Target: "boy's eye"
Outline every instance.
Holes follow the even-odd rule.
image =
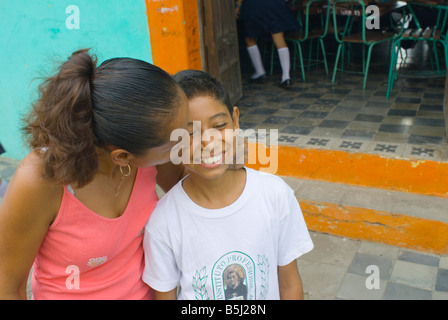
[[[213,128],[219,129],[222,129],[226,127],[227,127],[227,123],[223,123],[221,124],[217,125]]]

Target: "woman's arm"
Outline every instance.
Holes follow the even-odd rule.
[[[303,290],[302,283],[298,269],[296,259],[287,265],[278,267],[278,272],[280,295],[280,300],[303,300]]]
[[[26,157],[17,170],[0,205],[0,299],[26,299],[26,285],[30,269],[50,225],[55,218],[58,212],[62,195],[62,187],[54,187],[41,178],[37,156],[31,154]]]

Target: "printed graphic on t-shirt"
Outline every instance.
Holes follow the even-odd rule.
[[[242,252],[236,251],[232,251],[219,258],[214,264],[210,274],[206,266],[197,271],[192,279],[192,286],[197,300],[209,300],[210,296],[206,286],[210,276],[213,298],[214,300],[256,300],[265,299],[267,293],[269,280],[269,262],[265,255],[258,255],[257,265],[250,256]],[[256,272],[260,272],[259,283],[257,283]]]
[[[107,258],[107,256],[102,256],[104,257],[93,258],[89,259],[88,263],[86,264],[90,267],[96,267],[106,262]]]

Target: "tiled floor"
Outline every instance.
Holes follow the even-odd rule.
[[[418,158],[448,161],[448,145],[445,141],[445,125],[443,109],[445,78],[437,76],[419,77],[418,72],[431,68],[426,47],[420,44],[414,49],[408,51],[407,63],[401,70],[390,99],[386,99],[387,79],[387,68],[384,63],[387,59],[382,48],[374,51],[366,89],[362,89],[362,76],[355,74],[338,74],[335,85],[331,85],[331,72],[327,76],[323,68],[317,68],[307,72],[307,80],[302,82],[299,70],[292,71],[293,87],[288,91],[278,88],[281,70],[277,64],[274,73],[265,84],[252,84],[247,81],[252,72],[250,61],[242,59],[243,79],[243,97],[237,104],[240,109],[240,125],[242,129],[255,129],[255,137],[259,139],[265,136],[259,129],[265,129],[268,137],[270,129],[278,129],[278,143],[306,148],[318,148],[370,153],[393,157]],[[348,239],[312,232],[315,249],[299,259],[299,267],[304,285],[306,299],[374,300],[415,299],[439,299],[448,300],[448,257],[428,254],[382,244]],[[366,272],[368,266],[376,266],[379,273],[379,286],[368,290],[366,283],[370,281],[370,273]],[[353,70],[360,70],[361,66],[355,63],[351,66]],[[334,57],[329,54],[330,71]],[[265,142],[272,143],[267,137]]]
[[[445,124],[442,107],[444,98],[445,78],[436,76],[428,77],[415,77],[415,69],[429,68],[428,55],[424,45],[418,45],[415,49],[409,50],[407,61],[400,72],[390,99],[386,99],[385,95],[387,86],[387,57],[380,48],[374,52],[366,89],[362,89],[362,75],[350,73],[338,73],[335,85],[331,84],[331,72],[327,76],[322,66],[307,72],[305,83],[300,78],[299,70],[292,71],[293,87],[287,91],[278,87],[281,71],[279,66],[275,66],[274,73],[264,84],[252,84],[247,81],[252,71],[249,61],[242,59],[243,68],[243,97],[237,104],[241,112],[240,123],[242,129],[268,129],[278,129],[279,144],[283,144],[383,154],[395,157],[418,157],[439,160],[448,160],[448,151],[445,139]],[[359,61],[352,64],[351,69],[360,71]],[[330,71],[333,57],[329,54]]]
[[[305,298],[312,300],[325,299],[352,300],[404,300],[408,299],[423,300],[448,300],[448,257],[429,254],[371,242],[353,240],[312,232],[312,237],[315,247],[312,251],[299,258],[299,269],[304,285]]]

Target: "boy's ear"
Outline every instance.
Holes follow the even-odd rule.
[[[233,109],[232,117],[233,125],[234,129],[239,129],[239,110],[237,106],[234,106]]]

